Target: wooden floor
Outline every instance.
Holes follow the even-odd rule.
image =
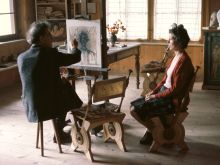
[[[130,116],[129,111],[130,101],[138,97],[143,89],[136,90],[135,77],[132,77],[121,110],[127,114],[124,120],[125,138],[125,142],[128,152],[123,152],[119,150],[116,144],[112,142],[104,143],[102,138],[92,136],[92,151],[94,154],[95,163],[90,163],[82,153],[72,151],[69,144],[62,145],[64,153],[59,155],[57,145],[52,142],[53,132],[52,123],[48,121],[45,125],[45,157],[40,157],[40,149],[35,149],[36,131],[36,124],[30,123],[27,121],[20,98],[21,94],[21,89],[19,84],[9,88],[0,89],[0,165],[6,165],[17,164],[22,165],[39,164],[50,165],[69,164],[73,165],[102,164],[139,165],[153,165],[164,164],[168,165],[175,164],[198,165],[219,165],[220,159],[220,95],[220,91],[208,90],[201,90],[201,83],[196,83],[195,86],[194,91],[191,95],[191,102],[189,108],[189,112],[190,114],[184,123],[186,130],[186,141],[190,149],[188,153],[184,155],[177,152],[178,151],[176,147],[169,149],[165,148],[161,148],[158,154],[148,153],[149,146],[144,146],[139,144],[139,141],[145,132],[145,128],[139,124]],[[86,102],[86,89],[85,82],[81,81],[76,82],[77,91],[81,98]]]

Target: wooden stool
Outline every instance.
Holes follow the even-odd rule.
[[[192,78],[190,82],[187,90],[183,99],[180,105],[176,99],[175,101],[175,114],[167,115],[165,116],[168,124],[168,127],[163,125],[159,117],[155,117],[149,120],[152,124],[153,122],[152,134],[153,138],[153,142],[149,150],[151,152],[157,152],[160,146],[164,144],[175,144],[181,148],[180,152],[186,153],[189,149],[187,145],[184,140],[185,136],[185,130],[183,124],[182,124],[186,117],[188,116],[187,107],[188,106],[190,101],[189,94],[192,91],[194,84],[197,72],[200,67],[196,65],[196,69]]]
[[[40,148],[38,147],[39,139],[39,135],[40,137],[41,145],[40,149],[41,147],[41,156],[44,156],[44,144],[43,140],[44,142],[43,137],[43,121],[39,122],[38,121],[37,130],[37,135],[36,144],[36,148]],[[62,153],[62,151],[60,139],[57,129],[57,127],[55,119],[52,119],[53,126],[54,130],[57,143],[59,148],[59,152]]]
[[[154,139],[152,144],[150,147],[149,151],[152,152],[157,152],[160,146],[164,144],[174,144],[180,147],[180,152],[186,152],[188,151],[188,147],[185,142],[184,140],[185,136],[185,130],[183,124],[182,124],[184,120],[188,115],[188,113],[186,112],[182,112],[176,116],[177,120],[171,127],[165,128],[160,119],[158,118],[160,117],[155,117],[151,119],[154,125],[152,132],[153,139]],[[175,116],[173,116],[172,121],[174,117]]]

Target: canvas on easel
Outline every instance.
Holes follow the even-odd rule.
[[[100,21],[94,20],[96,21],[86,20],[82,20],[68,19],[67,21],[66,19],[67,35],[67,50],[70,51],[72,47],[71,45],[71,41],[75,38],[78,42],[78,47],[81,51],[81,61],[78,63],[73,65],[75,65],[89,67],[97,67],[101,68],[102,64],[101,47],[101,38]]]

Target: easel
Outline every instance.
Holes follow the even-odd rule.
[[[106,35],[106,6],[106,2],[102,0],[100,0],[96,2],[99,2],[101,10],[100,11],[100,20],[101,26],[100,24],[101,29],[101,33],[102,39],[101,44],[101,48],[102,64],[101,68],[85,67],[74,67],[74,69],[79,69],[84,71],[84,73],[93,72],[97,72],[101,74],[104,80],[108,78],[108,74],[107,70],[110,70],[106,68],[108,68],[107,59],[107,47],[106,40],[107,42]],[[87,4],[88,0],[81,0],[81,6],[80,4],[81,10],[80,8],[81,14],[74,17],[74,19],[79,19],[90,20],[91,18],[89,14],[88,15],[88,11]],[[69,76],[73,77],[75,73],[73,69],[69,68],[68,67]]]

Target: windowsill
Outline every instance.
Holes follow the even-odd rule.
[[[9,62],[7,66],[3,65],[0,65],[0,72],[1,72],[13,69],[13,68],[17,68],[17,62],[11,62],[10,64]]]
[[[15,39],[17,40],[13,40],[2,42],[0,42],[0,45],[13,43],[20,42],[26,42],[26,39]]]
[[[139,42],[143,45],[153,45],[162,46],[166,46],[169,44],[162,42]],[[188,45],[188,47],[193,46],[199,47],[203,47],[205,45],[203,43],[195,42],[197,43],[193,42],[190,42]]]
[[[142,45],[146,45],[161,46],[166,46],[168,45],[167,41],[147,41],[133,40],[125,40],[127,41],[123,40],[119,40],[119,42],[137,42],[141,44]],[[190,46],[197,47],[203,47],[204,45],[204,44],[198,41],[197,42],[193,41],[194,42],[189,42],[188,47],[192,47]]]

